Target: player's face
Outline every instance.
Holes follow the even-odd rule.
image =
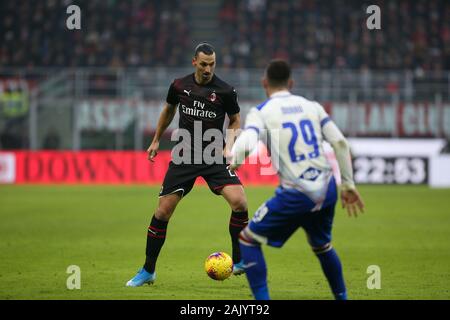
[[[208,55],[202,52],[199,52],[197,56],[193,58],[192,64],[193,64],[195,68],[196,78],[201,83],[203,84],[209,82],[212,78],[214,73],[216,60],[214,52],[212,55]]]

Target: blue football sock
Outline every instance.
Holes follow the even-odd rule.
[[[316,254],[321,264],[324,273],[328,281],[336,300],[347,300],[347,296],[346,289],[343,276],[342,267],[340,260],[335,250],[333,248],[327,252]]]
[[[265,260],[260,246],[249,246],[240,244],[241,252],[242,257],[246,266],[245,270],[246,276],[253,294],[256,300],[270,300],[267,284],[267,272]]]

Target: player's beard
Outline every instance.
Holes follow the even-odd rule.
[[[212,73],[202,73],[202,81],[203,79],[205,83],[206,82],[210,81],[212,77]]]

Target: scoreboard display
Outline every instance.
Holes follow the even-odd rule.
[[[358,156],[353,159],[354,177],[356,184],[428,184],[428,157],[391,157],[369,156]]]

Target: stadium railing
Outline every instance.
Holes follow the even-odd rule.
[[[53,149],[76,150],[89,149],[142,150],[148,142],[154,129],[169,86],[174,79],[192,72],[192,68],[143,68],[121,69],[95,68],[0,68],[0,149]],[[295,83],[293,92],[321,102],[348,136],[425,137],[450,138],[450,72],[375,71],[367,70],[326,70],[294,69],[293,76]],[[267,99],[260,85],[263,69],[217,69],[216,74],[234,86],[238,91],[243,118],[250,107],[257,105]],[[27,112],[11,112],[16,108]],[[175,128],[178,122],[174,121],[170,129]]]

